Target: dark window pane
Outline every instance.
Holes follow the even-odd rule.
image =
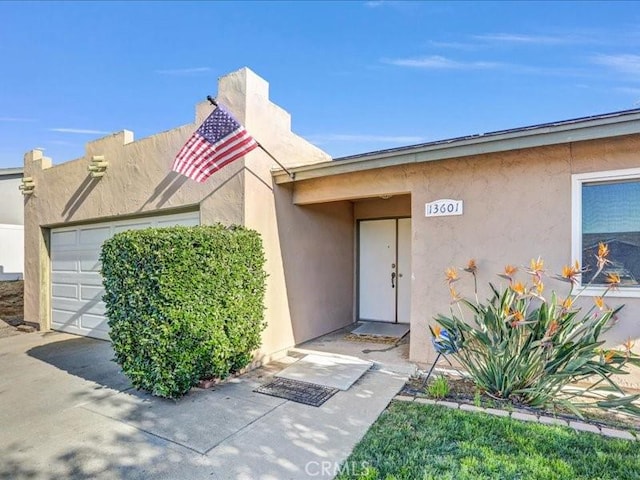
[[[598,285],[605,284],[608,273],[617,273],[620,277],[622,286],[640,286],[640,180],[615,182],[582,184],[582,261],[587,270],[583,275],[583,284],[590,283]],[[610,250],[609,259],[611,263],[607,264],[601,273],[594,279],[597,268],[596,256],[599,242],[607,243]]]

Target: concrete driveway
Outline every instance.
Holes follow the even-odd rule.
[[[339,392],[318,408],[255,393],[255,389],[288,364],[283,362],[260,369],[210,390],[195,390],[177,402],[152,397],[134,390],[111,359],[113,354],[109,343],[60,333],[32,333],[0,339],[0,478],[5,479],[228,479],[277,479],[332,478],[340,465],[406,380],[406,376],[379,369],[370,370],[348,390]]]

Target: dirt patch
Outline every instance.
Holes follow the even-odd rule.
[[[21,280],[17,281],[0,281],[0,337],[4,337],[18,334],[16,327],[23,324],[23,317],[24,307],[23,298],[24,282]]]
[[[595,408],[583,411],[584,418],[579,418],[567,409],[544,410],[530,407],[529,406],[506,400],[494,398],[479,390],[471,379],[455,376],[446,375],[449,387],[449,392],[443,400],[469,404],[485,408],[496,408],[509,411],[520,410],[537,416],[542,415],[550,416],[567,420],[577,420],[603,427],[621,428],[634,431],[640,434],[640,417],[626,415],[612,411],[607,411]],[[412,396],[420,398],[430,398],[425,389],[423,376],[417,376],[409,379],[400,393],[402,395]],[[430,384],[438,375],[434,374],[429,381]],[[635,391],[628,393],[640,393]]]
[[[0,281],[0,318],[13,317],[18,316],[22,317],[24,304],[23,301],[24,283],[21,279],[17,281]]]

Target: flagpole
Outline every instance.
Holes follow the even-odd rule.
[[[261,143],[256,140],[257,145],[274,161],[287,173],[292,180],[295,180],[295,174],[289,170],[276,159]],[[211,104],[217,108],[219,106],[216,100],[210,95],[208,94],[207,99]]]

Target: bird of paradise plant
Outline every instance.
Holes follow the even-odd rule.
[[[449,351],[470,375],[478,387],[495,398],[507,399],[535,407],[563,406],[580,416],[583,408],[596,406],[640,416],[639,395],[627,395],[612,376],[628,374],[627,365],[640,366],[640,356],[632,352],[631,340],[625,344],[625,350],[603,350],[602,334],[613,325],[622,306],[612,308],[606,305],[604,298],[608,292],[617,288],[620,282],[619,276],[611,273],[607,278],[608,286],[602,295],[594,298],[593,303],[586,311],[576,305],[576,299],[581,296],[588,285],[580,287],[578,278],[584,271],[577,262],[564,267],[561,273],[553,278],[569,283],[569,293],[561,300],[554,291],[546,297],[543,279],[546,275],[543,259],[532,259],[529,266],[523,269],[531,278],[531,284],[516,279],[517,268],[510,265],[499,275],[510,282],[506,287],[498,288],[490,283],[492,297],[484,302],[478,300],[477,286],[474,300],[463,298],[453,289],[452,282],[459,280],[455,268],[448,269],[446,279],[452,292],[452,306],[450,315],[439,314],[435,318],[437,325],[430,328],[436,345],[448,345],[449,339],[455,339],[455,350]],[[601,243],[598,250],[596,277],[608,263],[609,247]],[[463,270],[473,275],[475,286],[478,268],[474,259]],[[568,385],[588,381],[587,388],[567,393]],[[473,322],[467,322],[464,317],[465,309],[473,315]],[[442,331],[448,332],[443,339]]]

